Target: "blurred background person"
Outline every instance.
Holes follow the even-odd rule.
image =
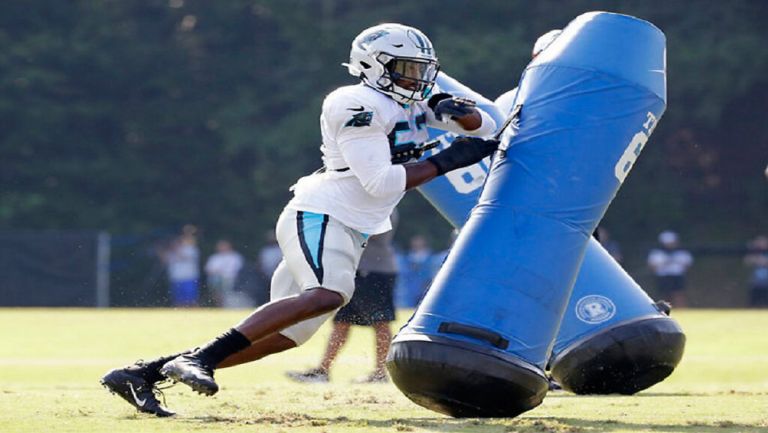
[[[216,244],[216,252],[209,257],[204,267],[207,278],[206,280],[213,299],[216,306],[230,308],[251,307],[253,303],[250,298],[244,293],[235,291],[235,283],[240,272],[243,267],[243,258],[241,254],[234,250],[231,241],[224,239],[220,239]]]
[[[257,266],[261,276],[266,293],[266,300],[269,301],[269,293],[270,281],[273,274],[283,257],[282,251],[281,251],[277,242],[274,230],[267,230],[264,235],[264,244],[258,253],[257,260]]]
[[[450,234],[450,245],[443,250],[434,253],[432,260],[432,278],[437,275],[438,271],[439,271],[451,250],[460,233],[459,229],[453,229]]]
[[[658,237],[659,246],[651,250],[647,259],[647,264],[656,277],[657,289],[658,296],[662,299],[669,300],[674,307],[683,308],[687,306],[687,300],[685,292],[686,286],[686,274],[693,262],[693,257],[689,251],[680,247],[677,233],[667,230],[660,233]]]
[[[197,306],[199,301],[199,283],[200,273],[199,264],[200,256],[197,244],[197,228],[192,225],[185,225],[180,236],[173,240],[169,248],[161,252],[161,258],[166,267],[170,284],[170,297],[172,306],[181,307]]]
[[[768,236],[760,235],[753,239],[748,246],[748,252],[744,259],[744,263],[751,268],[750,277],[749,300],[749,305],[753,307],[768,307]]]
[[[396,292],[395,303],[398,308],[413,308],[417,305],[419,301],[431,282],[437,267],[434,262],[438,260],[429,245],[427,238],[421,235],[415,235],[410,240],[410,247],[407,252],[399,257],[399,266],[400,274]]]
[[[387,381],[385,362],[392,336],[389,324],[396,319],[393,298],[397,275],[397,264],[393,240],[398,220],[397,209],[391,214],[392,230],[369,238],[358,268],[355,283],[356,289],[351,301],[337,312],[333,320],[333,329],[319,366],[303,372],[286,372],[287,376],[296,381],[303,382],[329,382],[329,372],[342,347],[346,344],[351,326],[353,325],[373,327],[375,335],[375,361],[374,370],[367,376],[356,380],[357,383],[378,383]]]

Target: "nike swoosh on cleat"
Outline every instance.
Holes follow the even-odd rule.
[[[365,110],[366,109],[362,106],[358,107],[360,108],[348,108],[348,110],[353,111],[361,112]]]
[[[126,382],[126,383],[129,387],[132,395],[135,401],[138,405],[138,406],[143,407],[146,402],[146,398],[144,399],[139,399],[133,388],[132,384],[130,382]]]

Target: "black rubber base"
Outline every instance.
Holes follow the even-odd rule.
[[[552,376],[564,389],[577,394],[633,394],[650,387],[668,377],[678,364],[683,354],[686,338],[681,328],[673,319],[666,317],[658,317],[629,323],[605,330],[566,349],[550,362]]]
[[[455,417],[513,417],[536,407],[541,403],[548,389],[548,381],[540,369],[515,357],[473,345],[442,338],[419,335],[411,339],[404,340],[399,338],[391,345],[387,360],[387,367],[393,382],[406,396],[417,404],[431,410]]]

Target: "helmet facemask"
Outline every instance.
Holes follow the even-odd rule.
[[[384,73],[378,80],[376,84],[391,93],[393,98],[402,103],[411,103],[415,101],[422,101],[428,98],[434,85],[439,69],[439,65],[436,59],[413,58],[392,56],[386,53],[380,53],[377,57],[377,61],[384,66]]]

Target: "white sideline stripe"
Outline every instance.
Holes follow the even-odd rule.
[[[0,358],[0,366],[54,367],[67,367],[76,366],[89,367],[93,366],[112,367],[118,367],[135,362],[125,358]],[[757,354],[755,355],[729,356],[729,362],[768,362],[768,355]],[[683,362],[691,362],[708,361],[714,359],[722,359],[721,355],[714,354],[710,355],[683,355]],[[369,361],[372,357],[368,356],[349,355],[339,360],[339,364],[356,364]],[[311,364],[316,361],[316,356],[291,356],[291,364],[300,364],[304,363]],[[261,364],[273,364],[286,365],[284,360],[276,357],[272,359],[264,359],[257,361]]]
[[[114,365],[125,364],[125,360],[113,359],[76,358],[0,358],[0,365],[7,366],[91,366]]]
[[[728,362],[750,361],[768,361],[768,355],[764,354],[757,354],[753,355],[741,355],[735,356],[731,355],[727,355]],[[685,355],[684,353],[682,360],[683,362],[687,360],[690,361],[708,361],[714,359],[723,359],[724,354],[698,355]]]
[[[51,366],[55,367],[60,366],[80,366],[87,367],[94,366],[117,367],[130,364],[137,359],[115,358],[54,358],[46,357],[44,358],[0,358],[0,366],[31,366],[44,367]],[[316,361],[316,356],[313,355],[309,356],[297,356],[291,358],[292,362],[296,362],[301,363],[306,362],[309,364]],[[278,364],[285,365],[284,360],[274,359],[265,359],[257,361],[262,365],[267,364]],[[360,357],[361,359],[368,360],[368,357]]]

